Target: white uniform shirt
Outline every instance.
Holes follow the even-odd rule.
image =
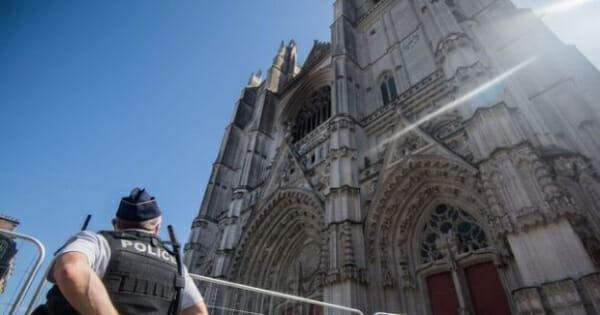
[[[70,239],[63,248],[57,252],[56,257],[62,254],[70,252],[76,252],[84,254],[87,258],[88,264],[101,279],[104,275],[111,257],[111,251],[107,240],[102,235],[89,231],[81,231]],[[192,279],[189,275],[187,270],[184,265],[185,288],[182,297],[182,310],[204,301]]]

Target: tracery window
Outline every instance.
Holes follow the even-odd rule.
[[[296,142],[301,139],[328,119],[331,117],[331,90],[330,86],[325,86],[312,93],[303,105],[296,117],[294,123],[294,127],[292,131],[293,142]]]
[[[440,204],[433,212],[429,221],[423,228],[423,238],[420,253],[422,263],[427,263],[439,260],[444,258],[444,253],[439,250],[437,243],[443,236],[452,233],[456,240],[458,253],[465,253],[489,247],[489,243],[483,230],[472,216],[459,208],[444,204]]]
[[[394,78],[393,77],[390,73],[385,73],[387,74],[384,74],[381,80],[380,87],[383,104],[386,105],[395,100],[398,96],[397,90]]]

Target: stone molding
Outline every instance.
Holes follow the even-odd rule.
[[[328,272],[325,278],[324,285],[330,285],[346,281],[352,281],[363,284],[368,284],[367,270],[359,268],[355,266],[345,266],[343,267],[331,270]]]
[[[575,219],[583,214],[581,210],[577,209],[572,196],[557,184],[553,175],[554,171],[551,165],[541,157],[537,150],[529,142],[523,142],[511,147],[499,148],[492,153],[489,158],[479,164],[481,171],[481,178],[486,196],[494,210],[505,214],[510,220],[501,225],[501,233],[510,233],[524,231],[530,228],[559,220],[563,218]],[[539,193],[541,198],[540,203],[517,209],[508,209],[506,205],[506,196],[500,193],[503,189],[497,185],[504,184],[505,180],[500,183],[493,178],[496,174],[504,174],[500,166],[508,160],[514,167],[521,164],[528,165],[526,170],[539,188]]]
[[[255,242],[261,242],[266,245],[270,244],[274,246],[278,243],[287,241],[280,235],[287,235],[293,238],[305,232],[309,228],[314,231],[316,239],[320,244],[323,258],[326,252],[327,244],[325,235],[324,214],[324,207],[320,199],[312,192],[300,189],[284,189],[276,192],[256,209],[243,229],[242,237],[236,247],[230,274],[237,279],[247,283],[247,277],[238,273],[242,270],[246,273],[252,273],[252,266],[261,267],[256,261],[264,259],[264,255],[251,252],[257,250]],[[283,220],[295,230],[287,230],[283,233],[276,233],[277,229],[283,228],[280,222],[272,220]],[[270,249],[261,247],[262,251]],[[281,239],[272,239],[278,237]]]
[[[410,156],[404,161],[400,162],[378,188],[377,196],[370,209],[366,219],[365,235],[367,246],[367,256],[371,265],[377,264],[386,287],[393,287],[397,282],[395,273],[399,272],[398,276],[402,281],[402,286],[409,288],[415,286],[414,281],[410,276],[411,270],[415,264],[416,258],[409,243],[414,239],[415,231],[425,209],[429,208],[431,204],[440,201],[451,203],[470,211],[487,229],[490,240],[493,244],[498,243],[494,236],[497,224],[496,216],[491,212],[483,194],[479,189],[478,170],[463,162],[440,157],[426,156]]]
[[[590,313],[600,313],[600,273],[594,273],[580,278],[579,282],[582,290],[584,299],[590,310]]]
[[[455,50],[467,45],[472,47],[472,42],[470,38],[464,33],[449,33],[437,43],[434,54],[435,58],[437,59],[439,63],[442,63],[444,56],[448,54],[450,51]]]
[[[524,287],[513,291],[512,294],[513,298],[513,302],[515,306],[517,315],[524,315],[537,314],[541,315],[546,313],[540,292],[538,287]]]

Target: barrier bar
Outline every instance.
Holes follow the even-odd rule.
[[[292,295],[269,290],[257,288],[241,284],[218,279],[202,276],[194,274],[190,274],[192,279],[226,286],[249,291],[263,294],[295,301],[316,305],[332,308],[349,312],[361,315],[365,315],[362,311],[352,308],[328,303]]]
[[[36,307],[38,303],[37,303],[41,295],[42,290],[47,281],[47,277],[49,273],[51,265],[46,269],[46,270],[43,275],[43,276],[35,290],[30,300],[30,302],[25,313],[25,314],[29,315],[30,314],[34,311],[34,307]]]
[[[36,259],[36,262],[33,267],[22,286],[18,293],[17,297],[8,314],[11,315],[15,315],[26,294],[30,287],[35,276],[38,272],[43,260],[45,256],[45,249],[43,245],[40,241],[33,237],[26,235],[10,231],[4,229],[0,229],[0,233],[7,235],[16,239],[21,239],[33,243],[36,247],[38,251],[38,255]]]

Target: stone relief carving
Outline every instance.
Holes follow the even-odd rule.
[[[583,174],[587,174],[595,178],[596,174],[591,165],[580,156],[563,156],[553,159],[552,164],[555,175],[567,177],[577,179]]]
[[[545,314],[542,298],[539,293],[538,288],[534,287],[528,287],[517,290],[513,293],[513,297],[516,309],[519,314]]]
[[[469,147],[465,134],[462,134],[462,135],[456,138],[451,140],[447,143],[446,144],[450,150],[451,150],[458,155],[465,159],[466,161],[473,162],[474,157],[472,152]]]
[[[570,279],[569,279],[542,285],[542,290],[549,309],[558,313],[569,310],[569,313],[576,314],[586,314],[582,299],[578,292],[574,281]]]
[[[319,245],[315,243],[312,243],[302,249],[302,250],[297,256],[297,260],[290,266],[288,266],[286,283],[287,289],[291,292],[295,292],[301,296],[305,296],[315,291],[320,287],[320,283],[318,275],[320,268],[321,249]]]
[[[367,200],[371,200],[373,197],[376,191],[378,181],[377,179],[373,179],[366,183],[364,187],[365,187],[366,198]]]
[[[400,283],[403,288],[407,288],[414,289],[416,286],[414,278],[411,273],[409,269],[409,263],[407,254],[403,244],[399,244],[400,249],[399,250],[399,254],[398,259]]]
[[[283,128],[284,134],[284,138],[288,143],[292,143],[293,139],[293,135],[294,123],[290,121],[284,123]]]
[[[415,133],[410,133],[402,139],[397,141],[394,146],[391,158],[391,162],[395,162],[416,151],[424,147],[428,144],[427,141]]]
[[[302,177],[302,170],[297,167],[293,157],[291,154],[287,154],[284,158],[284,162],[281,166],[279,173],[278,181],[278,187],[284,187],[289,186],[301,177]]]

